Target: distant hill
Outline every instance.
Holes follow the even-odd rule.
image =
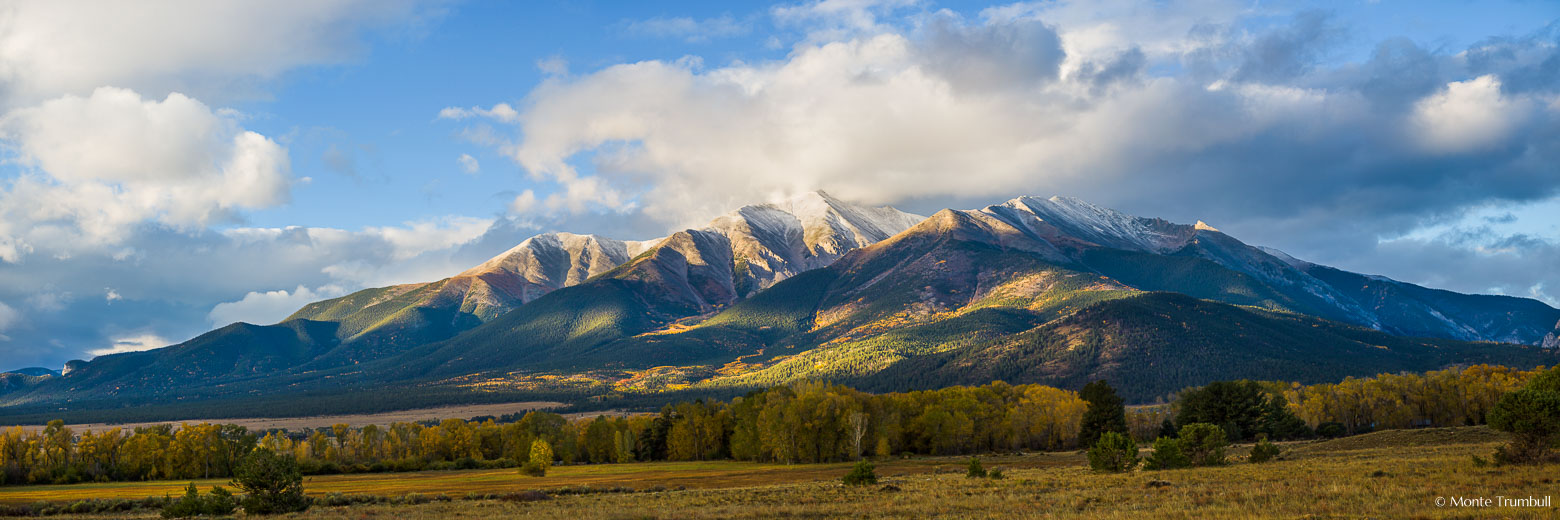
[[[7,371],[2,373],[25,375],[26,376],[56,376],[60,375],[60,372],[52,369],[41,367],[27,367],[29,368],[24,368]]]
[[[1253,378],[1314,382],[1403,370],[1423,371],[1461,363],[1554,364],[1560,311],[1533,299],[1453,293],[1304,262],[1275,250],[1250,246],[1202,222],[1190,225],[1130,216],[1075,199],[1023,197],[979,210],[945,210],[925,219],[886,208],[863,208],[817,193],[779,203],[748,206],[696,228],[651,241],[627,242],[563,233],[538,235],[490,261],[443,281],[374,289],[308,305],[279,325],[235,324],[165,349],[100,357],[63,377],[0,390],[0,414],[139,404],[191,403],[241,399],[371,394],[376,407],[401,398],[451,401],[542,394],[597,401],[689,391],[725,395],[799,379],[826,379],[876,390],[901,390],[1002,380],[1076,387],[1092,379],[1107,379],[1134,401],[1149,401],[1185,387],[1220,379]]]

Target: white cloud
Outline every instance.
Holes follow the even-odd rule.
[[[689,42],[703,42],[721,38],[744,35],[751,31],[751,23],[738,20],[729,15],[702,19],[686,17],[658,17],[634,21],[626,26],[626,33],[665,38],[679,38]]]
[[[8,188],[0,188],[0,242],[65,252],[121,243],[128,229],[146,220],[188,230],[201,228],[212,222],[229,220],[238,210],[269,207],[288,200],[290,169],[286,150],[267,137],[242,129],[234,112],[212,109],[194,99],[175,93],[160,101],[143,99],[133,91],[107,87],[94,90],[88,98],[69,95],[0,116],[0,138],[10,142],[21,163],[36,170],[13,180]],[[10,262],[21,255],[9,254]]]
[[[808,41],[813,42],[822,42],[841,39],[858,35],[869,35],[892,31],[892,27],[879,20],[897,10],[918,5],[920,0],[811,0],[796,4],[774,6],[770,12],[777,25],[784,27],[800,27],[808,31]]]
[[[8,341],[11,339],[4,334],[7,330],[19,320],[20,315],[16,310],[0,301],[0,341]]]
[[[5,27],[0,33],[0,68],[0,106],[32,104],[64,94],[84,95],[101,86],[114,85],[160,97],[173,91],[192,92],[198,97],[213,98],[261,95],[254,85],[300,65],[343,63],[366,50],[358,35],[366,30],[400,26],[436,16],[443,1],[395,0],[281,0],[262,2],[214,2],[203,0],[161,0],[149,2],[12,0],[0,8]]]
[[[1471,80],[1448,83],[1444,91],[1421,100],[1416,106],[1414,115],[1415,129],[1423,145],[1432,151],[1454,153],[1481,150],[1504,142],[1527,114],[1526,103],[1508,99],[1502,95],[1500,79],[1492,75],[1486,75]]]
[[[112,288],[105,288],[105,301],[110,303],[115,301],[119,301],[123,299],[121,295],[117,291]]]
[[[1497,155],[1480,158],[1481,166],[1440,164],[1414,131],[1423,121],[1465,123],[1461,142],[1519,150],[1534,137],[1505,126],[1542,94],[1503,93],[1494,75],[1455,83],[1442,93],[1412,90],[1426,79],[1391,70],[1389,61],[1318,66],[1308,61],[1337,31],[1324,16],[1308,12],[1270,34],[1226,25],[1247,16],[1269,17],[1273,13],[1216,7],[1221,16],[1198,22],[1201,9],[1106,4],[1098,15],[1081,3],[1041,4],[1039,11],[990,12],[979,22],[942,12],[914,19],[921,25],[901,30],[879,19],[900,3],[819,2],[776,9],[777,18],[811,25],[855,27],[835,39],[799,44],[782,60],[708,67],[698,58],[618,64],[587,74],[544,81],[517,106],[495,105],[487,119],[517,127],[507,139],[484,127],[485,140],[539,179],[558,184],[552,195],[520,194],[511,205],[513,211],[613,212],[636,206],[670,227],[693,225],[730,208],[785,193],[818,189],[870,204],[930,199],[988,200],[1022,194],[1072,194],[1135,211],[1218,211],[1184,216],[1231,222],[1324,217],[1344,227],[1383,226],[1383,230],[1359,231],[1361,238],[1403,230],[1418,216],[1512,192],[1509,186],[1528,183],[1533,197],[1558,189],[1535,156]],[[1425,53],[1424,75],[1444,85],[1447,77],[1467,77],[1464,60]],[[1068,38],[1115,22],[1115,39],[1081,42]],[[1158,17],[1180,26],[1176,35],[1142,29]],[[452,118],[482,115],[482,109],[449,109]],[[1555,154],[1557,150],[1534,140],[1531,154]],[[1390,218],[1355,218],[1373,211],[1401,211]],[[1493,170],[1503,171],[1497,184],[1477,181]],[[1256,41],[1266,42],[1265,52],[1242,52]],[[1439,143],[1457,140],[1445,134],[1431,134]]]
[[[400,227],[367,227],[363,232],[376,236],[392,246],[392,258],[398,260],[408,259],[432,251],[448,249],[471,241],[482,235],[493,223],[492,219],[457,216],[449,216],[436,219],[405,223]]]
[[[164,338],[155,334],[145,333],[131,335],[119,336],[112,339],[108,347],[89,350],[88,353],[93,356],[100,356],[130,352],[145,351],[168,346],[171,342]]]
[[[238,322],[266,325],[279,322],[306,304],[347,294],[346,290],[338,286],[329,285],[314,289],[299,285],[293,291],[281,290],[261,292],[250,292],[238,301],[221,303],[214,306],[207,317],[215,328]]]
[[[533,190],[526,189],[514,198],[509,207],[510,211],[516,214],[527,214],[537,208],[538,200]]]
[[[479,107],[466,108],[456,107],[446,107],[440,111],[438,117],[444,119],[459,120],[476,117],[492,119],[501,122],[512,123],[518,119],[519,113],[510,105],[506,103],[499,103],[490,108],[486,109]]]
[[[477,159],[468,154],[463,154],[456,160],[464,173],[474,175],[480,172],[480,165]]]

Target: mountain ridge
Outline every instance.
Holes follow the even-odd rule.
[[[0,391],[0,407],[25,407],[61,403],[221,399],[402,385],[450,392],[578,392],[595,397],[686,388],[719,393],[806,378],[854,381],[866,388],[895,389],[891,375],[923,371],[926,384],[994,375],[1070,385],[1078,377],[1132,377],[1119,371],[1089,369],[1163,349],[1238,360],[1251,366],[1183,367],[1166,381],[1186,382],[1221,375],[1247,377],[1284,370],[1337,376],[1469,362],[1549,363],[1542,347],[1555,343],[1560,311],[1533,299],[1454,293],[1326,267],[1242,242],[1201,221],[1191,225],[1129,215],[1068,197],[1019,197],[977,210],[943,210],[924,218],[889,208],[855,206],[818,192],[782,201],[747,206],[713,219],[709,226],[636,242],[557,232],[540,234],[460,274],[434,282],[375,288],[307,305],[278,325],[234,324],[165,349],[100,357],[64,377],[22,381]],[[1144,380],[1123,391],[1138,398],[1159,395],[1165,385]],[[1357,360],[1316,372],[1304,363],[1328,355]],[[945,366],[982,367],[971,360],[1025,369],[1006,372]],[[1112,356],[1088,359],[1074,351],[1085,344]],[[1283,331],[1275,341],[1244,334],[1242,330]],[[1188,323],[1156,322],[1155,315],[1186,315]],[[1242,340],[1262,348],[1240,355]]]

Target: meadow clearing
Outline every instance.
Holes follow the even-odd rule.
[[[194,424],[206,422],[237,425],[259,432],[276,429],[297,431],[309,428],[328,428],[336,424],[350,424],[357,427],[373,425],[384,427],[394,423],[444,419],[453,417],[464,418],[483,416],[499,416],[535,410],[549,410],[566,406],[564,403],[545,401],[460,405],[424,408],[375,413],[322,415],[296,417],[262,418],[189,419],[180,421],[167,421],[124,423],[81,423],[64,425],[74,431],[101,431],[117,427],[130,432],[139,427],[151,427],[166,424]],[[623,415],[616,411],[571,413],[569,417],[593,417],[597,415]],[[43,424],[20,425],[26,431],[35,432],[44,428]]]
[[[1003,467],[1007,478],[999,480],[965,478],[963,457],[924,457],[879,461],[877,486],[845,487],[838,482],[850,464],[778,465],[723,461],[586,465],[557,467],[544,478],[524,477],[509,469],[310,477],[305,486],[310,494],[447,495],[453,500],[413,504],[375,504],[333,507],[319,506],[288,518],[351,519],[378,518],[569,518],[573,519],[720,518],[1554,518],[1554,507],[1460,507],[1446,501],[1458,498],[1537,497],[1560,495],[1556,466],[1478,467],[1472,456],[1487,456],[1506,436],[1482,427],[1387,431],[1335,440],[1286,443],[1282,460],[1265,464],[1244,463],[1245,446],[1232,447],[1230,466],[1106,474],[1091,472],[1082,454],[1074,452],[982,457],[987,467]],[[143,496],[177,491],[186,481],[0,488],[0,503]],[[554,492],[553,499],[528,502],[463,498],[468,493],[499,493],[533,489]],[[633,487],[634,493],[557,494],[560,487]]]

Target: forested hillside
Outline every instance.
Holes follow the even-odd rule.
[[[861,208],[819,194],[811,199],[745,207],[702,228],[685,230],[652,242],[627,243],[580,235],[544,234],[458,276],[436,282],[369,290],[307,306],[281,325],[234,324],[165,349],[100,357],[62,376],[12,377],[0,386],[0,414],[41,420],[41,414],[137,406],[149,416],[213,407],[208,403],[241,402],[268,410],[296,395],[334,411],[383,409],[399,397],[407,406],[511,399],[642,405],[681,394],[723,397],[800,380],[828,380],[875,391],[905,391],[999,380],[1077,388],[1091,379],[1109,379],[1131,402],[1154,402],[1181,388],[1227,378],[1284,379],[1316,384],[1388,371],[1420,371],[1478,362],[1529,367],[1554,363],[1560,349],[1540,347],[1560,317],[1560,311],[1530,299],[1459,294],[1326,268],[1241,242],[1203,223],[1188,225],[1131,216],[1074,199],[1023,197],[978,211],[945,210],[919,221],[890,208]]]

